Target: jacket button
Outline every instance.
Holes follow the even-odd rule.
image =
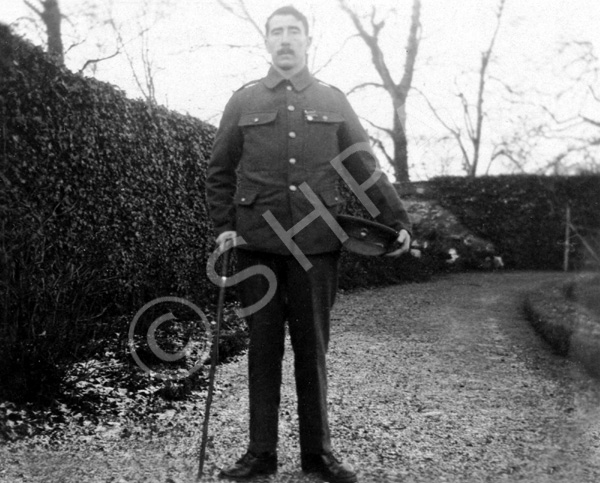
[[[244,198],[243,196],[241,199],[242,202],[245,202],[246,200],[245,196]]]
[[[328,120],[328,116],[326,115],[324,115],[323,118],[324,121],[327,121]]]
[[[295,164],[297,162],[296,158],[290,158],[289,161],[290,164]]]
[[[290,91],[293,89],[291,85],[287,85],[286,88],[289,92]]]
[[[252,120],[256,123],[259,122],[259,118],[254,118],[254,120]]]
[[[291,105],[289,105],[288,108],[289,111],[295,111],[295,106]]]
[[[296,192],[297,188],[295,185],[290,185],[289,187],[290,191],[294,192],[295,190]]]
[[[296,133],[292,131],[292,132],[289,133],[289,137],[293,139],[296,138]]]

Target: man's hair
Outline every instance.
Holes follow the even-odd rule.
[[[269,33],[269,25],[270,21],[274,16],[279,15],[290,15],[294,16],[297,20],[301,21],[304,27],[307,36],[309,32],[309,26],[308,22],[307,17],[298,10],[293,6],[289,5],[289,6],[280,7],[271,14],[268,18],[265,25],[265,31],[267,36]]]

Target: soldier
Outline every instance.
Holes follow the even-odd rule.
[[[248,358],[249,375],[250,435],[247,451],[241,459],[219,473],[222,478],[240,480],[277,472],[277,446],[281,375],[286,320],[288,325],[293,349],[298,407],[302,471],[318,473],[325,481],[346,483],[358,481],[352,466],[338,460],[332,453],[327,411],[326,355],[329,339],[330,311],[336,295],[341,237],[334,218],[343,200],[338,190],[341,171],[334,161],[341,161],[358,186],[367,186],[364,193],[378,209],[377,221],[397,230],[399,247],[389,255],[397,256],[409,250],[410,242],[410,221],[395,190],[381,171],[368,144],[368,137],[343,93],[313,77],[306,67],[306,53],[311,43],[307,18],[290,5],[274,11],[266,22],[266,47],[272,58],[272,65],[266,77],[246,85],[236,92],[226,106],[215,140],[206,182],[209,211],[218,235],[216,243],[223,252],[237,239],[237,270],[258,266],[268,267],[277,277],[276,291],[264,307],[247,318],[250,335]],[[269,291],[269,279],[256,275],[239,283],[241,306],[248,307],[262,300]]]

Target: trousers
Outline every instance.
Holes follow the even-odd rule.
[[[250,419],[249,426],[250,433],[249,450],[255,453],[276,452],[278,437],[278,422],[286,321],[288,326],[294,355],[294,370],[298,408],[301,453],[323,454],[331,451],[330,433],[327,409],[327,382],[326,355],[329,343],[330,321],[330,312],[335,300],[338,282],[339,251],[307,256],[313,267],[306,272],[293,256],[281,255],[237,249],[237,266],[240,271],[256,265],[265,265],[275,273],[277,284],[275,294],[261,310],[247,317],[249,332],[248,367]],[[242,307],[249,307],[264,297],[269,287],[269,280],[261,275],[255,275],[238,284],[238,293]]]

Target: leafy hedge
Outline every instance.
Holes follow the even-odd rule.
[[[586,175],[567,177],[552,177],[531,175],[507,176],[471,178],[453,177],[435,178],[428,183],[433,191],[430,195],[455,214],[465,226],[481,237],[492,242],[502,255],[507,268],[528,269],[561,269],[563,264],[566,206],[570,206],[572,223],[586,240],[598,249],[597,243],[600,226],[600,175]],[[579,237],[573,237],[571,251],[572,267],[580,268],[587,253]]]
[[[215,289],[205,275],[205,264],[213,244],[212,228],[207,220],[204,195],[205,168],[215,129],[199,120],[131,99],[111,85],[73,74],[51,62],[42,51],[11,35],[7,28],[1,27],[0,38],[2,76],[0,80],[1,183],[0,206],[2,275],[1,288],[0,365],[5,376],[16,371],[34,375],[45,366],[56,366],[61,359],[74,356],[83,335],[88,337],[92,321],[111,307],[127,314],[157,296],[177,295],[197,301]]]

